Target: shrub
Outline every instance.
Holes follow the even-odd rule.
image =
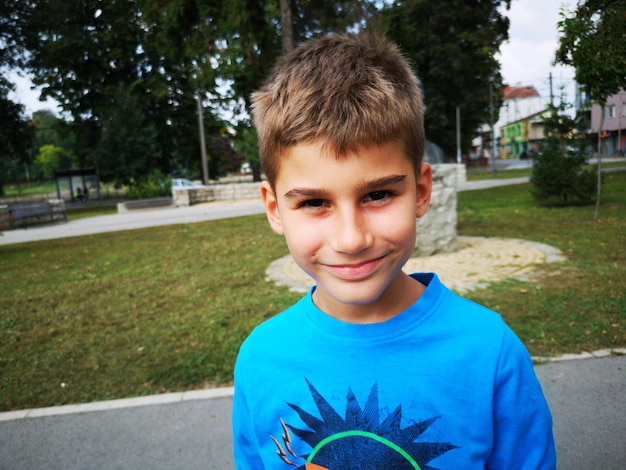
[[[532,174],[530,180],[533,185],[532,193],[537,202],[542,205],[556,205],[585,204],[592,203],[596,192],[597,182],[595,172],[591,169],[584,169],[586,161],[574,152],[570,151],[564,151],[557,139],[549,139],[536,156],[533,165]]]
[[[160,171],[155,170],[146,177],[138,180],[129,186],[125,199],[131,200],[155,198],[160,197],[166,197],[171,196],[171,180],[169,177],[165,177]]]
[[[533,185],[531,192],[537,202],[543,206],[560,205],[588,204],[593,202],[597,187],[597,181],[594,169],[586,168],[587,162],[586,156],[588,151],[585,131],[588,127],[584,114],[579,114],[572,118],[565,113],[565,105],[557,107],[551,107],[551,113],[544,121],[545,132],[547,136],[541,148],[534,158],[532,173],[530,180]]]

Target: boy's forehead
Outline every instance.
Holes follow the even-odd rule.
[[[319,181],[319,175],[332,170],[331,177],[335,174],[357,176],[364,175],[374,178],[387,173],[387,165],[392,158],[397,162],[398,158],[407,162],[415,169],[414,162],[409,158],[399,142],[391,142],[381,145],[362,145],[354,151],[349,151],[344,154],[339,154],[318,141],[318,142],[298,144],[285,148],[278,154],[275,178],[273,186],[287,173],[289,181],[283,179],[281,183],[295,183],[294,178],[301,183],[314,180]]]
[[[382,161],[389,157],[389,153],[381,152],[369,152],[373,150],[393,147],[393,153],[404,157],[409,162],[414,163],[414,160],[408,156],[400,142],[391,141],[381,145],[371,144],[364,144],[359,146],[354,150],[343,153],[339,153],[335,148],[329,145],[325,141],[319,140],[317,141],[301,143],[282,148],[277,154],[276,158],[278,174],[284,164],[289,162],[293,163],[295,158],[300,161],[308,160],[308,163],[321,165],[327,163],[349,159],[353,159],[356,165],[360,164],[359,156],[364,153],[368,153],[368,158],[375,158]],[[367,165],[363,158],[361,160],[363,165]]]

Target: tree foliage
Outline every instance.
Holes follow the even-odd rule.
[[[33,136],[32,130],[28,124],[28,119],[25,114],[24,106],[9,99],[9,93],[14,90],[14,84],[9,81],[5,72],[11,67],[16,67],[22,64],[23,52],[22,36],[19,22],[24,6],[23,2],[14,1],[0,2],[0,142],[0,194],[4,194],[4,185],[8,179],[8,174],[14,174],[19,184],[20,167],[24,166],[29,163],[32,157],[29,151]]]
[[[82,1],[40,0],[30,2],[20,18],[21,41],[28,52],[25,65],[30,72],[34,83],[42,87],[42,97],[52,97],[60,103],[62,110],[71,116],[71,126],[76,138],[76,155],[79,166],[93,166],[96,158],[104,167],[103,179],[113,178],[118,183],[156,167],[166,172],[182,165],[191,148],[198,149],[195,97],[196,90],[191,68],[184,55],[177,57],[163,45],[172,42],[163,33],[164,26],[149,21],[136,0],[88,0]],[[106,147],[116,139],[109,132],[114,122],[124,123],[131,104],[137,109],[130,114],[136,121],[141,113],[141,126],[129,127],[128,131],[145,145],[133,147],[137,152],[128,173],[116,172],[107,172],[120,162],[119,147]],[[136,124],[129,119],[128,126]]]
[[[508,38],[509,19],[501,14],[502,7],[510,7],[510,0],[496,0],[487,2],[479,0],[407,0],[395,3],[384,11],[387,35],[399,44],[404,53],[408,56],[422,82],[426,107],[425,124],[427,137],[442,147],[447,155],[454,155],[456,136],[456,106],[461,109],[462,148],[469,149],[474,131],[482,124],[489,121],[489,80],[493,80],[496,88],[501,87],[502,78],[499,73],[499,64],[495,56],[502,42]]]
[[[572,118],[567,112],[567,106],[562,103],[557,106],[550,105],[549,110],[549,117],[544,119],[544,130],[546,137],[541,148],[534,158],[532,173],[530,180],[533,185],[532,193],[537,202],[541,205],[547,206],[556,205],[560,206],[582,204],[587,204],[593,201],[593,197],[596,190],[596,183],[593,171],[585,168],[587,162],[588,144],[585,132],[589,125],[585,112],[579,112]]]
[[[36,164],[40,173],[40,176],[46,179],[50,179],[54,177],[54,169],[68,168],[68,163],[71,163],[71,158],[63,148],[51,144],[47,144],[40,147],[35,159]]]
[[[28,119],[25,115],[23,105],[14,102],[7,97],[12,85],[0,75],[0,124],[0,168],[0,193],[3,193],[2,184],[7,181],[10,174],[15,175],[15,179],[19,186],[20,180],[21,168],[30,163],[32,156],[30,152],[33,138],[33,128],[29,126]]]
[[[573,66],[575,70],[575,79],[592,100],[604,108],[607,98],[626,86],[626,0],[587,0],[579,3],[576,10],[569,16],[564,9],[561,13],[562,20],[557,25],[561,34],[559,47],[556,54],[556,62]],[[598,217],[601,198],[601,153],[600,136],[603,126],[604,114],[602,113],[598,130],[598,158],[596,207],[594,217]]]
[[[6,34],[0,29],[0,38],[16,52],[14,66],[21,65],[29,72],[34,83],[42,88],[42,98],[50,97],[59,102],[63,113],[70,115],[70,126],[76,137],[76,157],[78,166],[93,165],[95,158],[104,169],[103,178],[128,178],[109,170],[130,160],[121,157],[110,130],[115,122],[123,123],[130,104],[139,109],[130,114],[144,125],[131,129],[145,145],[134,147],[137,152],[127,176],[158,167],[162,172],[189,171],[198,166],[199,147],[195,98],[198,94],[204,99],[207,141],[220,148],[219,130],[224,127],[216,112],[221,99],[247,106],[250,94],[261,82],[280,53],[280,12],[276,0],[207,0],[33,0],[26,2],[9,2],[0,7],[0,27],[8,25]],[[332,30],[345,30],[363,22],[376,11],[367,0],[319,1],[290,1],[293,13],[293,32],[295,41]],[[218,170],[233,165],[216,159],[233,157],[234,153],[224,151],[212,156],[211,165]],[[123,95],[117,95],[122,85],[125,90]]]

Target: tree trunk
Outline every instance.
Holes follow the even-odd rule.
[[[284,53],[286,53],[293,49],[293,30],[291,9],[291,5],[290,0],[280,0],[281,22],[281,29],[282,51]]]

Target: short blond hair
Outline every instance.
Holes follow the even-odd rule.
[[[281,154],[290,147],[301,143],[324,142],[325,149],[333,152],[338,158],[363,146],[380,145],[393,141],[400,142],[416,169],[420,166],[424,151],[423,105],[419,81],[397,46],[382,37],[367,34],[349,35],[332,34],[307,41],[279,59],[268,78],[259,90],[252,94],[252,118],[258,134],[261,165],[269,182],[273,186],[279,170]]]

